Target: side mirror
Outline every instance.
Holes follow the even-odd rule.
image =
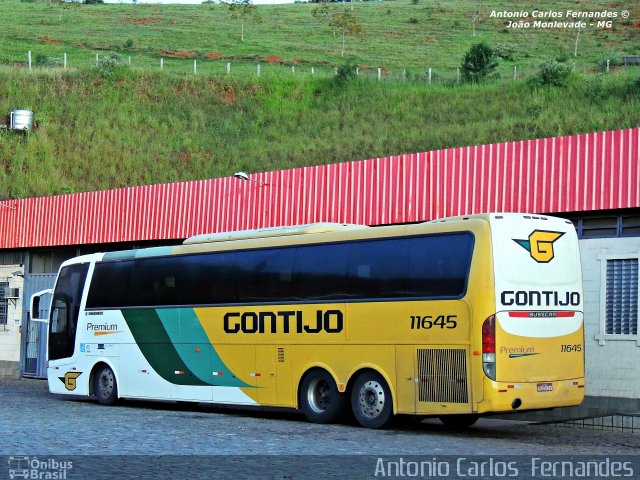
[[[50,308],[50,304],[47,308],[41,301],[41,297],[45,295],[51,295],[53,292],[52,288],[34,293],[31,297],[30,302],[31,320],[37,322],[49,323],[49,318],[41,318],[39,317],[41,310],[47,310]]]

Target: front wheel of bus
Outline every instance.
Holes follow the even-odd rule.
[[[351,394],[351,403],[354,416],[360,425],[367,428],[381,428],[387,425],[392,416],[393,410],[391,392],[386,382],[382,376],[376,372],[368,371],[360,374],[355,380]]]
[[[344,413],[345,407],[345,395],[339,392],[336,384],[331,375],[325,371],[318,368],[307,373],[302,381],[299,396],[299,401],[300,407],[307,419],[312,422],[325,424],[338,421]]]
[[[112,405],[118,400],[118,395],[117,382],[113,370],[108,366],[105,365],[98,368],[94,378],[94,392],[99,403],[107,406]]]

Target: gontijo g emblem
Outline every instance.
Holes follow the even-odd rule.
[[[564,232],[558,232],[538,230],[534,230],[529,236],[528,240],[512,239],[530,253],[530,256],[536,261],[540,263],[549,263],[554,257],[554,242],[564,235]]]
[[[70,391],[76,390],[75,389],[77,385],[75,380],[83,373],[81,372],[68,372],[66,373],[65,373],[64,377],[58,377],[64,384],[66,389]]]

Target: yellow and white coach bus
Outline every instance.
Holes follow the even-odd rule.
[[[351,413],[363,427],[382,428],[396,414],[439,417],[447,425],[468,426],[482,414],[578,405],[584,397],[583,305],[579,251],[575,230],[570,221],[546,216],[506,213],[452,218],[411,225],[376,227],[322,223],[310,225],[195,236],[176,246],[87,255],[67,261],[61,267],[52,295],[48,322],[48,386],[52,393],[93,396],[107,406],[122,398],[151,399],[299,408],[311,422],[329,423]],[[42,291],[32,297],[32,313],[37,316]]]

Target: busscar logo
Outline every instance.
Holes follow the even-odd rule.
[[[564,232],[558,232],[538,230],[535,230],[529,235],[528,240],[513,239],[515,242],[529,252],[531,257],[538,263],[549,263],[554,257],[554,242],[564,235]]]
[[[70,391],[72,391],[76,389],[76,379],[83,373],[81,372],[69,372],[65,373],[64,377],[58,377],[64,384],[66,389]]]

